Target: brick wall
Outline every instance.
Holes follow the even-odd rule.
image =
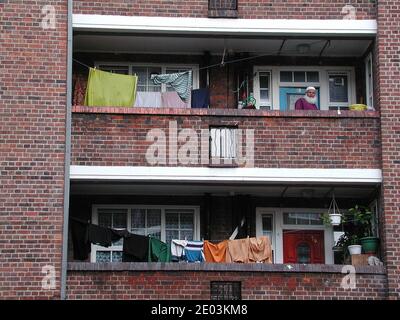
[[[396,0],[390,1],[379,1],[378,10],[378,32],[377,45],[378,59],[376,62],[378,66],[377,82],[378,100],[381,111],[382,149],[383,193],[383,237],[386,256],[386,262],[388,267],[389,293],[392,298],[397,299],[400,297],[400,248],[399,244],[400,222],[399,206],[400,192],[400,129],[399,125],[400,113],[400,61],[399,57],[400,45],[399,29],[400,27],[400,3]]]
[[[66,89],[67,1],[27,1],[22,2],[18,1],[0,1],[0,31],[2,39],[0,49],[0,214],[0,299],[60,298],[60,270],[61,266],[65,135]],[[42,268],[46,265],[54,266],[56,273],[56,290],[42,290]],[[41,28],[42,8],[47,4],[55,7],[56,29],[45,29]]]
[[[336,299],[386,299],[386,277],[384,273],[356,273],[356,289],[346,290],[340,287],[344,274],[340,272],[341,266],[333,266],[336,272],[284,272],[284,265],[255,266],[244,265],[238,266],[207,264],[196,267],[199,271],[189,271],[195,269],[189,265],[179,266],[182,270],[167,266],[163,267],[164,271],[154,263],[151,271],[143,271],[145,266],[136,271],[128,271],[122,264],[114,268],[122,271],[92,271],[96,267],[91,267],[91,271],[80,271],[72,266],[68,272],[67,291],[68,299],[111,299],[115,300],[130,299],[153,299],[210,300],[210,281],[241,281],[242,295],[242,300],[305,299],[331,300]],[[233,268],[233,271],[220,271],[224,269]],[[260,271],[261,267],[269,271]],[[315,269],[321,269],[318,265]],[[326,265],[325,270],[330,269]],[[101,270],[100,265],[97,270]]]
[[[74,13],[114,15],[130,15],[184,17],[208,17],[208,0],[197,0],[186,2],[177,0],[173,1],[169,0],[146,0],[128,1],[124,0],[106,1],[93,1],[79,0],[74,2]],[[289,1],[281,0],[261,0],[257,1],[238,1],[238,18],[253,19],[342,19],[345,13],[341,13],[344,6],[350,3],[346,0],[317,0],[313,1],[309,0],[293,0]],[[375,1],[367,0],[359,0],[350,4],[355,8],[356,19],[375,19],[376,9]]]
[[[328,168],[380,168],[379,118],[338,118],[333,116],[335,112],[322,111],[311,113],[321,117],[306,117],[307,112],[299,113],[295,116],[279,116],[280,112],[269,112],[278,116],[250,117],[206,116],[212,110],[184,110],[182,115],[173,115],[173,110],[154,110],[150,112],[162,113],[164,114],[121,114],[73,113],[72,144],[72,164],[77,165],[129,166],[149,165],[145,156],[148,148],[153,142],[146,141],[146,134],[150,129],[159,128],[165,132],[168,144],[168,131],[170,121],[175,121],[179,132],[183,128],[193,128],[200,138],[200,129],[206,129],[211,125],[230,125],[237,124],[240,129],[254,129],[255,144],[254,161],[256,167],[271,168],[275,167]],[[82,107],[74,109],[96,112],[107,108]],[[121,108],[130,112],[140,112],[140,108]],[[236,110],[237,115],[248,110]],[[144,112],[149,112],[149,108],[143,108]],[[205,114],[200,117],[196,112]],[[115,111],[119,108],[108,108]],[[188,166],[198,166],[195,163]],[[167,165],[169,160],[167,155]]]

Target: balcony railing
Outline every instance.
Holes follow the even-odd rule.
[[[208,15],[209,17],[218,18],[237,18],[238,16],[238,11],[237,0],[209,0],[208,11]]]

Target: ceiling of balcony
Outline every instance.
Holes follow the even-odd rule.
[[[241,194],[246,194],[259,197],[284,198],[296,198],[319,199],[330,198],[334,190],[336,198],[351,199],[367,199],[371,198],[376,194],[378,186],[376,184],[366,185],[354,185],[350,186],[336,185],[335,186],[322,184],[318,185],[274,185],[248,184],[244,185],[236,184],[188,184],[184,183],[178,184],[161,184],[141,183],[95,182],[73,182],[71,185],[71,195],[137,195],[198,196],[209,193],[215,196],[227,196]]]
[[[365,54],[373,40],[362,38],[343,39],[333,38],[329,39],[319,38],[308,39],[292,38],[271,38],[261,37],[243,38],[231,37],[227,38],[206,36],[199,36],[195,37],[181,36],[140,35],[136,34],[101,34],[77,33],[74,37],[74,52],[81,52],[135,53],[187,54],[201,54],[207,51],[214,55],[222,55],[225,49],[227,54],[243,52],[262,55],[300,56],[329,57],[360,57]]]

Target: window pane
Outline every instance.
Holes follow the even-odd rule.
[[[292,82],[292,72],[288,71],[281,71],[280,74],[280,81],[283,82]]]
[[[307,72],[307,82],[319,82],[319,73],[317,72]]]
[[[177,213],[166,213],[166,228],[170,229],[174,228],[174,229],[179,227],[179,217]]]
[[[284,213],[284,224],[296,224],[296,215],[292,213]]]
[[[299,213],[297,214],[296,215],[296,224],[301,225],[308,225],[310,224],[310,220],[309,215],[308,213]]]
[[[114,208],[110,209],[106,209],[100,208],[102,209],[98,209],[98,222],[99,226],[111,228],[127,228],[126,217],[127,219],[127,209],[120,209]]]
[[[177,230],[166,230],[166,242],[169,243],[170,243],[172,239],[179,239],[179,231]]]
[[[180,218],[180,227],[183,229],[189,229],[193,230],[193,213],[181,213]]]
[[[161,232],[158,230],[148,229],[147,235],[152,237],[161,240]]]
[[[112,262],[122,262],[122,251],[113,251],[112,254]]]
[[[330,102],[339,102],[344,103],[348,102],[348,79],[347,75],[330,75],[329,78],[329,92]]]
[[[138,77],[138,82],[137,91],[142,92],[160,92],[161,90],[161,86],[159,85],[154,85],[153,81],[151,79],[151,74],[155,74],[153,73],[160,74],[161,72],[161,67],[138,67],[134,66],[133,68],[132,66],[132,73],[137,75]]]
[[[305,72],[301,71],[302,72],[294,72],[294,81],[297,82],[305,82]]]
[[[159,209],[148,209],[147,212],[147,227],[156,227],[161,228],[161,210]]]
[[[129,67],[127,66],[106,66],[102,65],[98,68],[104,71],[120,74],[128,75],[129,73]]]
[[[107,228],[112,226],[112,215],[108,213],[99,213],[98,216],[98,225],[102,227],[106,227]]]
[[[193,240],[193,231],[191,230],[183,230],[185,231],[181,231],[181,233],[180,237],[183,241],[185,239],[188,240]]]
[[[310,216],[310,224],[313,225],[322,225],[323,223],[322,219],[321,218],[321,214],[315,214],[311,213]]]
[[[111,252],[109,251],[97,251],[96,254],[96,262],[111,262]]]
[[[269,101],[269,91],[267,90],[260,90],[260,99],[265,101]]]
[[[131,228],[134,229],[145,228],[145,210],[143,209],[134,209],[132,210],[131,221]]]
[[[303,243],[299,245],[298,246],[296,250],[297,252],[297,263],[304,264],[310,263],[311,259],[311,251],[310,247],[307,243]]]
[[[262,218],[262,227],[263,231],[269,231],[273,230],[272,225],[272,215],[263,215]]]
[[[284,213],[284,224],[308,225],[322,225],[323,221],[321,220],[320,215],[319,213]]]
[[[259,76],[260,82],[260,88],[266,89],[264,88],[269,88],[269,73],[262,72],[261,74],[260,72],[260,78]]]
[[[113,220],[112,227],[115,228],[126,229],[127,227],[127,215],[124,213],[115,213],[117,214],[113,214]]]

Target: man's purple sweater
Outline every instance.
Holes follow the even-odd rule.
[[[312,104],[308,102],[303,98],[300,98],[296,101],[295,106],[295,110],[318,110],[318,106],[317,108],[316,104]]]

